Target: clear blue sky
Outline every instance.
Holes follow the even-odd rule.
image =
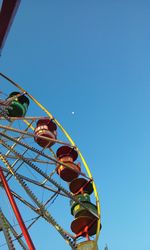
[[[149,197],[150,185],[150,71],[150,2],[146,0],[100,0],[46,0],[42,1],[38,0],[29,1],[23,0],[21,4],[5,45],[0,62],[2,71],[18,82],[29,92],[39,100],[61,123],[71,135],[87,160],[95,180],[101,201],[102,219],[103,226],[99,242],[99,250],[103,250],[107,242],[109,250],[150,250],[149,228],[150,222],[150,201]],[[50,246],[53,235],[58,234],[53,231],[52,235],[47,234],[47,249],[40,248],[40,250],[54,249],[68,249],[59,236],[55,247]],[[75,114],[71,115],[73,110]]]

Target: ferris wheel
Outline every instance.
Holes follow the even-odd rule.
[[[38,249],[32,236],[32,230],[38,230],[39,221],[43,221],[44,225],[48,225],[54,228],[72,249],[87,250],[98,250],[97,243],[101,227],[100,218],[100,207],[98,195],[92,175],[88,166],[80,151],[66,131],[50,112],[30,94],[20,86],[4,74],[0,73],[1,88],[0,97],[0,198],[0,238],[3,234],[3,242],[0,246],[8,246],[8,249]],[[41,235],[41,242],[44,241],[44,235]],[[50,247],[47,249],[54,249]]]

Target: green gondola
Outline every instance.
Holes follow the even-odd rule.
[[[9,95],[8,99],[16,96],[17,97],[13,99],[10,104],[8,111],[8,116],[13,117],[23,117],[25,116],[28,109],[29,104],[29,100],[24,94],[20,96],[18,96],[19,92],[13,92]]]

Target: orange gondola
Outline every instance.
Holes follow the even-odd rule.
[[[35,140],[40,146],[44,148],[48,148],[54,145],[55,141],[54,141],[57,137],[57,127],[56,125],[51,119],[47,118],[43,118],[39,120],[38,119],[37,125],[34,132],[35,132]]]
[[[61,146],[57,151],[56,153],[58,161],[64,163],[62,164],[57,164],[57,172],[60,177],[65,181],[67,182],[71,182],[73,179],[77,178],[81,170],[80,165],[79,163],[75,164],[74,161],[77,159],[78,155],[77,151],[73,148],[68,146]]]

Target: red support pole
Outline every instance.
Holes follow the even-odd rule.
[[[0,50],[2,50],[5,41],[7,37],[8,33],[13,21],[15,15],[17,10],[20,3],[20,0],[3,0],[0,12]]]
[[[21,215],[14,199],[12,194],[11,193],[9,186],[5,177],[1,168],[0,166],[0,178],[2,182],[3,186],[5,190],[11,205],[17,219],[21,229],[24,237],[26,241],[29,248],[29,250],[35,250],[35,248],[32,241],[30,236],[24,223]]]

